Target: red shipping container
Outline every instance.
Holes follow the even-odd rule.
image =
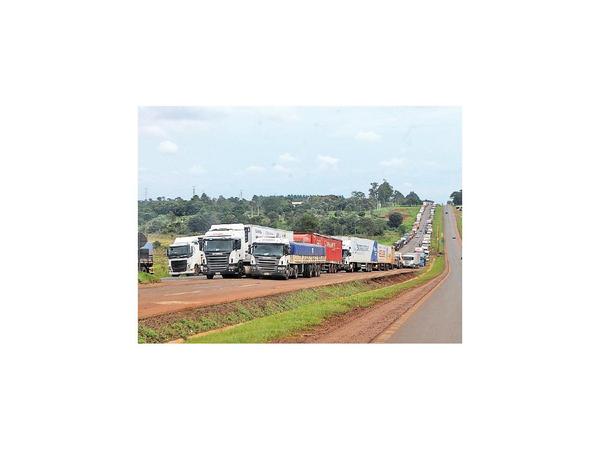
[[[342,241],[332,237],[314,233],[294,232],[294,241],[319,245],[325,247],[326,253],[326,263],[341,264],[342,262]]]

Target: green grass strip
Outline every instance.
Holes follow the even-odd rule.
[[[144,272],[138,272],[138,283],[145,284],[152,283],[156,283],[160,282],[160,277],[155,274],[152,274]]]
[[[264,343],[283,338],[297,332],[311,328],[320,324],[325,320],[333,316],[342,314],[358,307],[363,308],[369,307],[379,301],[393,297],[405,290],[421,285],[440,275],[445,270],[445,257],[437,257],[433,262],[429,269],[415,278],[398,284],[355,294],[320,301],[303,305],[295,309],[249,321],[229,329],[200,336],[188,338],[187,343]]]

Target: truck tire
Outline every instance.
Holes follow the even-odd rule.
[[[179,274],[174,274],[170,276],[177,278],[178,276],[179,278]]]
[[[303,277],[304,276],[306,278],[311,278],[312,274],[310,266],[305,266],[304,271]]]
[[[298,277],[298,271],[297,267],[294,267],[292,270],[292,274],[291,278],[293,279],[297,279]]]
[[[283,279],[284,280],[288,280],[290,277],[289,269],[288,269],[284,272]]]
[[[194,275],[197,276],[201,274],[201,272],[200,267],[196,264],[194,268]]]
[[[207,274],[206,277],[207,275],[207,279],[212,280],[214,278],[215,274]]]

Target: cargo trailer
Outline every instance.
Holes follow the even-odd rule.
[[[348,236],[335,236],[335,238],[342,240],[343,244],[342,253],[343,258],[342,269],[351,272],[362,270],[368,272],[372,271],[377,262],[378,254],[378,244],[375,240]]]
[[[325,262],[320,269],[329,273],[336,273],[342,265],[343,259],[342,260],[343,241],[339,239],[321,234],[308,232],[294,232],[294,241],[297,242],[306,243],[323,246],[325,249]]]
[[[378,244],[377,249],[377,253],[378,255],[376,269],[379,270],[389,270],[393,268],[394,264],[394,251],[392,247],[387,245]]]

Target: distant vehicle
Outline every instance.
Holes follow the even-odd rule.
[[[418,255],[414,253],[408,253],[401,255],[403,263],[403,267],[408,268],[418,268],[420,264],[420,260]]]
[[[140,272],[153,273],[153,246],[150,242],[146,242],[144,246],[138,250],[138,269]]]
[[[174,277],[182,275],[200,275],[205,262],[205,258],[203,250],[203,236],[187,236],[185,237],[177,237],[171,245],[167,249],[167,253],[169,274]]]
[[[395,265],[394,263],[395,268],[400,268],[404,267],[404,264],[402,254],[399,252],[395,252]]]

